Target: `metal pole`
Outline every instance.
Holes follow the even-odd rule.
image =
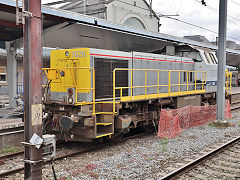
[[[151,6],[150,13],[150,18],[152,18],[152,0],[149,0],[150,8]]]
[[[219,31],[218,50],[218,61],[219,59],[218,68],[218,75],[217,94],[217,119],[224,120],[225,118],[225,80],[226,60],[226,40],[227,20],[227,0],[220,0],[219,9]]]
[[[83,14],[86,14],[86,0],[83,0]]]
[[[42,66],[41,37],[42,26],[41,15],[41,0],[25,0],[24,3],[25,11],[32,12],[32,17],[27,17],[23,29],[24,55],[24,132],[25,142],[29,142],[34,132],[35,133],[42,138],[42,103],[41,99],[42,95],[41,83],[42,79],[41,70]],[[42,162],[41,164],[42,156],[42,150],[35,147],[29,146],[25,146],[25,160],[31,160],[37,162],[34,164],[30,164],[25,161],[24,168],[24,179],[42,179]]]

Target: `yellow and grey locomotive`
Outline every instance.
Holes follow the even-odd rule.
[[[133,52],[127,52],[104,50],[89,48],[72,49],[56,50],[51,51],[50,68],[43,68],[47,82],[43,89],[44,113],[44,131],[56,134],[57,138],[62,140],[77,141],[91,141],[95,139],[105,137],[110,138],[125,132],[132,128],[151,126],[158,121],[161,108],[168,107],[172,107],[179,108],[190,104],[195,105],[200,105],[204,102],[214,103],[215,99],[216,83],[212,83],[216,80],[217,73],[214,78],[209,76],[209,72],[216,72],[217,64],[217,57],[213,54],[209,55],[212,64],[204,57],[204,52],[199,52],[199,59],[162,55],[149,53]]]

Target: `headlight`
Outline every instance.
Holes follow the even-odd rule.
[[[68,97],[68,103],[71,104],[73,103],[73,98],[72,97]]]
[[[43,95],[42,97],[42,102],[44,102],[45,101],[45,97]]]
[[[66,57],[69,57],[70,55],[69,51],[66,51],[65,54]]]

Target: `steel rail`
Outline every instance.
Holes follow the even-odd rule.
[[[235,144],[239,142],[240,142],[240,136],[239,136],[235,138],[219,147],[208,153],[200,157],[184,166],[178,169],[177,170],[170,173],[162,178],[160,179],[163,180],[169,180],[174,179],[187,172],[191,170],[197,166],[203,163],[209,159],[210,159],[222,152],[231,147]]]
[[[9,154],[8,154],[1,156],[0,155],[0,160],[3,159],[10,158],[20,155],[24,154],[24,151],[20,151],[16,152],[13,153]]]
[[[101,149],[102,148],[103,148],[114,145],[119,143],[124,142],[130,139],[138,138],[143,136],[153,134],[151,131],[151,133],[147,132],[143,132],[145,133],[137,134],[132,136],[126,137],[118,141],[109,142],[104,144],[94,146],[82,149],[77,151],[62,155],[58,156],[54,158],[53,161],[56,161],[61,160],[65,158],[71,157],[82,154],[88,152]],[[5,171],[0,173],[0,178],[10,175],[18,173],[24,170],[24,166],[22,166],[17,168]],[[44,161],[44,164],[48,164],[53,162],[52,161],[51,159],[47,159],[49,160]]]

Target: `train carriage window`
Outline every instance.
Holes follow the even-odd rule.
[[[203,61],[203,60],[199,52],[197,52],[196,56],[196,60],[200,62]]]

